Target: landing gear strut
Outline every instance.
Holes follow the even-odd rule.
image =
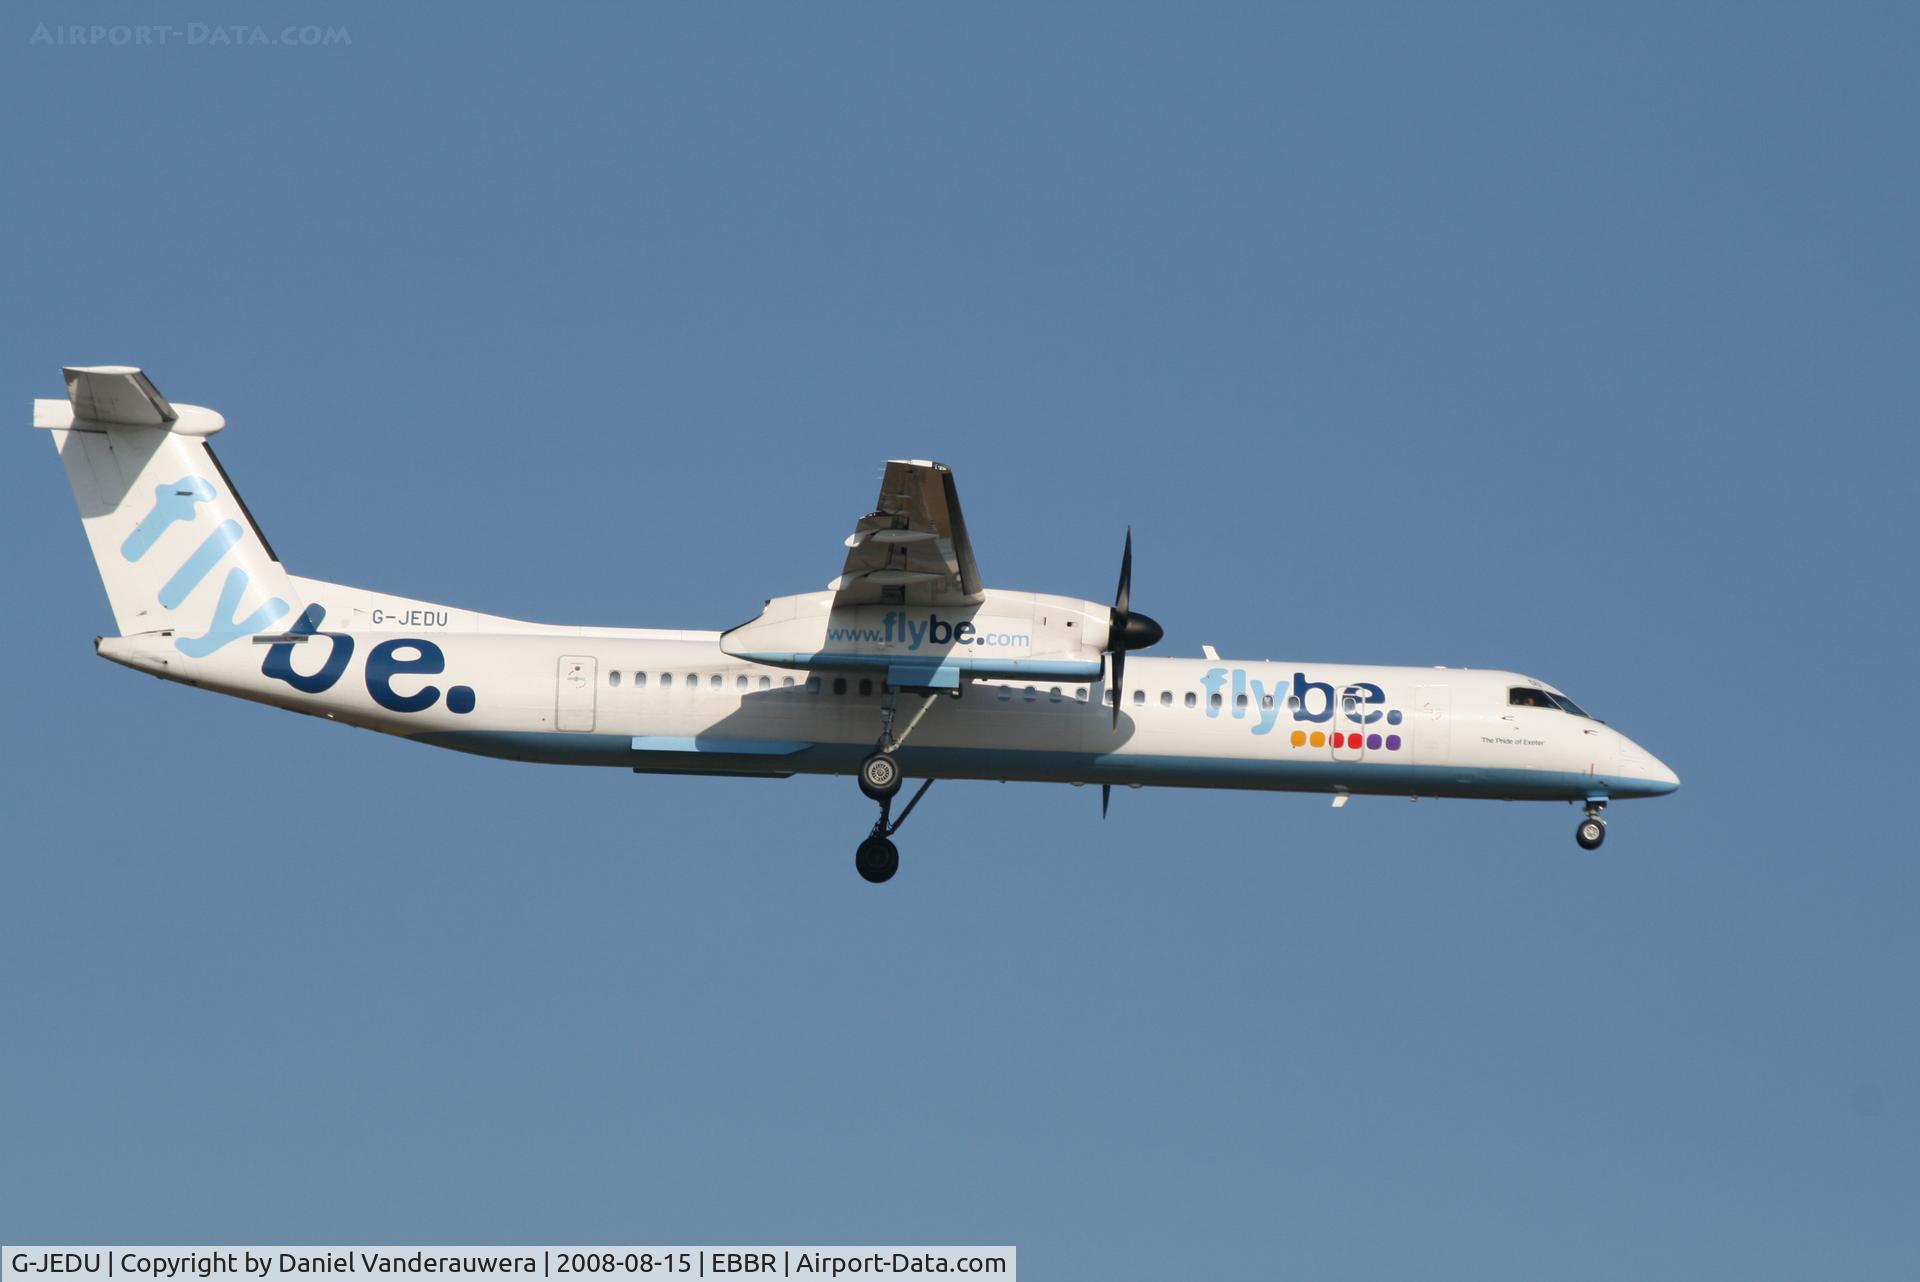
[[[920,785],[896,819],[891,818],[892,792],[878,799],[880,814],[869,835],[856,849],[856,869],[863,878],[872,883],[882,883],[890,879],[898,869],[899,857],[897,848],[890,839],[906,821],[914,809],[934,783],[934,779],[926,778]],[[893,792],[898,792],[899,780],[896,772]],[[863,763],[863,789],[865,780]]]
[[[1606,833],[1606,823],[1602,815],[1605,801],[1590,801],[1586,808],[1585,817],[1576,829],[1576,841],[1581,848],[1590,851],[1597,850],[1603,843]]]
[[[940,692],[931,689],[923,692],[920,706],[912,712],[904,729],[896,736],[893,731],[897,710],[897,689],[888,684],[883,690],[880,705],[882,728],[876,746],[876,754],[890,754],[902,745],[930,708]],[[952,692],[958,694],[957,688]]]
[[[891,803],[902,787],[903,775],[895,753],[931,706],[938,693],[929,689],[897,737],[893,729],[897,708],[895,688],[888,686],[883,692],[881,704],[882,728],[875,750],[860,763],[857,782],[863,794],[880,805],[880,814],[867,838],[856,849],[856,869],[865,880],[876,884],[888,881],[898,869],[899,853],[891,839],[933,783],[933,778],[925,779],[896,819],[891,818]]]

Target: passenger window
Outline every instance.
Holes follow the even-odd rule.
[[[1037,691],[1035,687],[1028,686],[1023,689],[1023,701],[1032,702],[1036,700],[1037,696]]]
[[[1003,702],[1010,700],[1012,692],[1011,687],[1001,684],[996,687],[996,695],[998,700]]]
[[[1102,701],[1104,706],[1111,707],[1115,705],[1116,697],[1116,692],[1112,690],[1103,691]]]
[[[791,676],[785,676],[782,680],[782,684],[783,688],[793,688],[796,684],[795,679]]]
[[[1171,707],[1173,700],[1171,691],[1161,691],[1159,699],[1160,705],[1164,707]]]
[[[673,678],[671,673],[662,673],[660,679],[660,687],[664,689],[673,687]]]
[[[622,676],[620,671],[616,669],[609,671],[609,685],[614,688],[620,688],[622,681]]]
[[[1209,707],[1215,709],[1221,708],[1223,702],[1221,694],[1217,692],[1212,692],[1209,697]]]
[[[1271,709],[1275,703],[1271,693],[1261,695],[1261,705],[1263,709]]]
[[[1286,708],[1290,711],[1297,711],[1300,707],[1300,699],[1294,695],[1288,695],[1285,701]]]
[[[1184,703],[1187,708],[1193,708],[1197,707],[1197,697],[1194,692],[1188,691],[1184,697]]]
[[[634,673],[633,684],[635,688],[644,688],[647,684],[647,674],[643,671],[638,671]]]
[[[1239,694],[1235,696],[1234,702],[1236,709],[1245,710],[1249,704],[1248,696],[1245,694]]]
[[[1081,702],[1086,702],[1089,698],[1089,693],[1086,687],[1077,687],[1075,691],[1075,700]]]
[[[757,688],[760,690],[768,690],[771,686],[771,680],[769,676],[763,675],[758,678],[758,684]]]
[[[711,676],[709,682],[710,689],[719,690],[723,688],[724,681],[721,674],[716,673]]]
[[[1059,703],[1062,698],[1062,689],[1058,686],[1050,688],[1049,697],[1051,702]]]
[[[1544,691],[1530,687],[1516,687],[1510,689],[1509,700],[1510,706],[1542,707],[1551,709],[1556,706]]]
[[[858,694],[862,697],[869,697],[872,693],[872,681],[868,678],[861,678],[858,684]]]
[[[805,687],[808,694],[819,694],[822,687],[821,679],[817,676],[811,676],[806,680]]]
[[[697,674],[687,674],[685,680],[685,684],[688,689],[697,691],[699,684],[699,679]]]
[[[1143,706],[1146,701],[1146,692],[1140,689],[1136,689],[1133,696],[1133,703],[1136,707]]]
[[[843,696],[847,693],[848,685],[846,678],[842,677],[837,677],[833,679],[832,688],[833,694],[837,696]]]
[[[739,690],[746,690],[749,686],[749,679],[744,673],[736,677],[735,687]]]

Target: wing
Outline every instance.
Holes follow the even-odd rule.
[[[925,460],[888,461],[875,511],[861,518],[845,543],[849,549],[841,576],[828,586],[835,592],[834,608],[877,603],[931,602],[978,603],[984,599],[984,591],[961,511],[952,472],[945,465]]]

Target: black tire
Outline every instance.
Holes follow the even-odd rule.
[[[876,752],[864,759],[859,768],[859,785],[864,795],[877,802],[891,797],[898,793],[902,784],[902,774],[897,760],[889,754]]]
[[[856,852],[856,868],[862,878],[871,883],[878,884],[886,882],[894,876],[899,867],[899,855],[896,845],[885,837],[873,836],[862,842]]]
[[[1599,849],[1605,839],[1606,827],[1605,821],[1590,817],[1583,820],[1576,830],[1576,840],[1581,848],[1590,851]]]

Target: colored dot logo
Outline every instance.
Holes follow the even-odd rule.
[[[1366,749],[1376,751],[1400,751],[1403,745],[1402,737],[1397,734],[1381,735],[1377,733],[1362,734],[1336,731],[1331,734],[1331,745],[1335,748]],[[1328,746],[1329,737],[1325,732],[1294,730],[1290,737],[1291,747],[1298,748],[1310,746],[1316,748]]]

